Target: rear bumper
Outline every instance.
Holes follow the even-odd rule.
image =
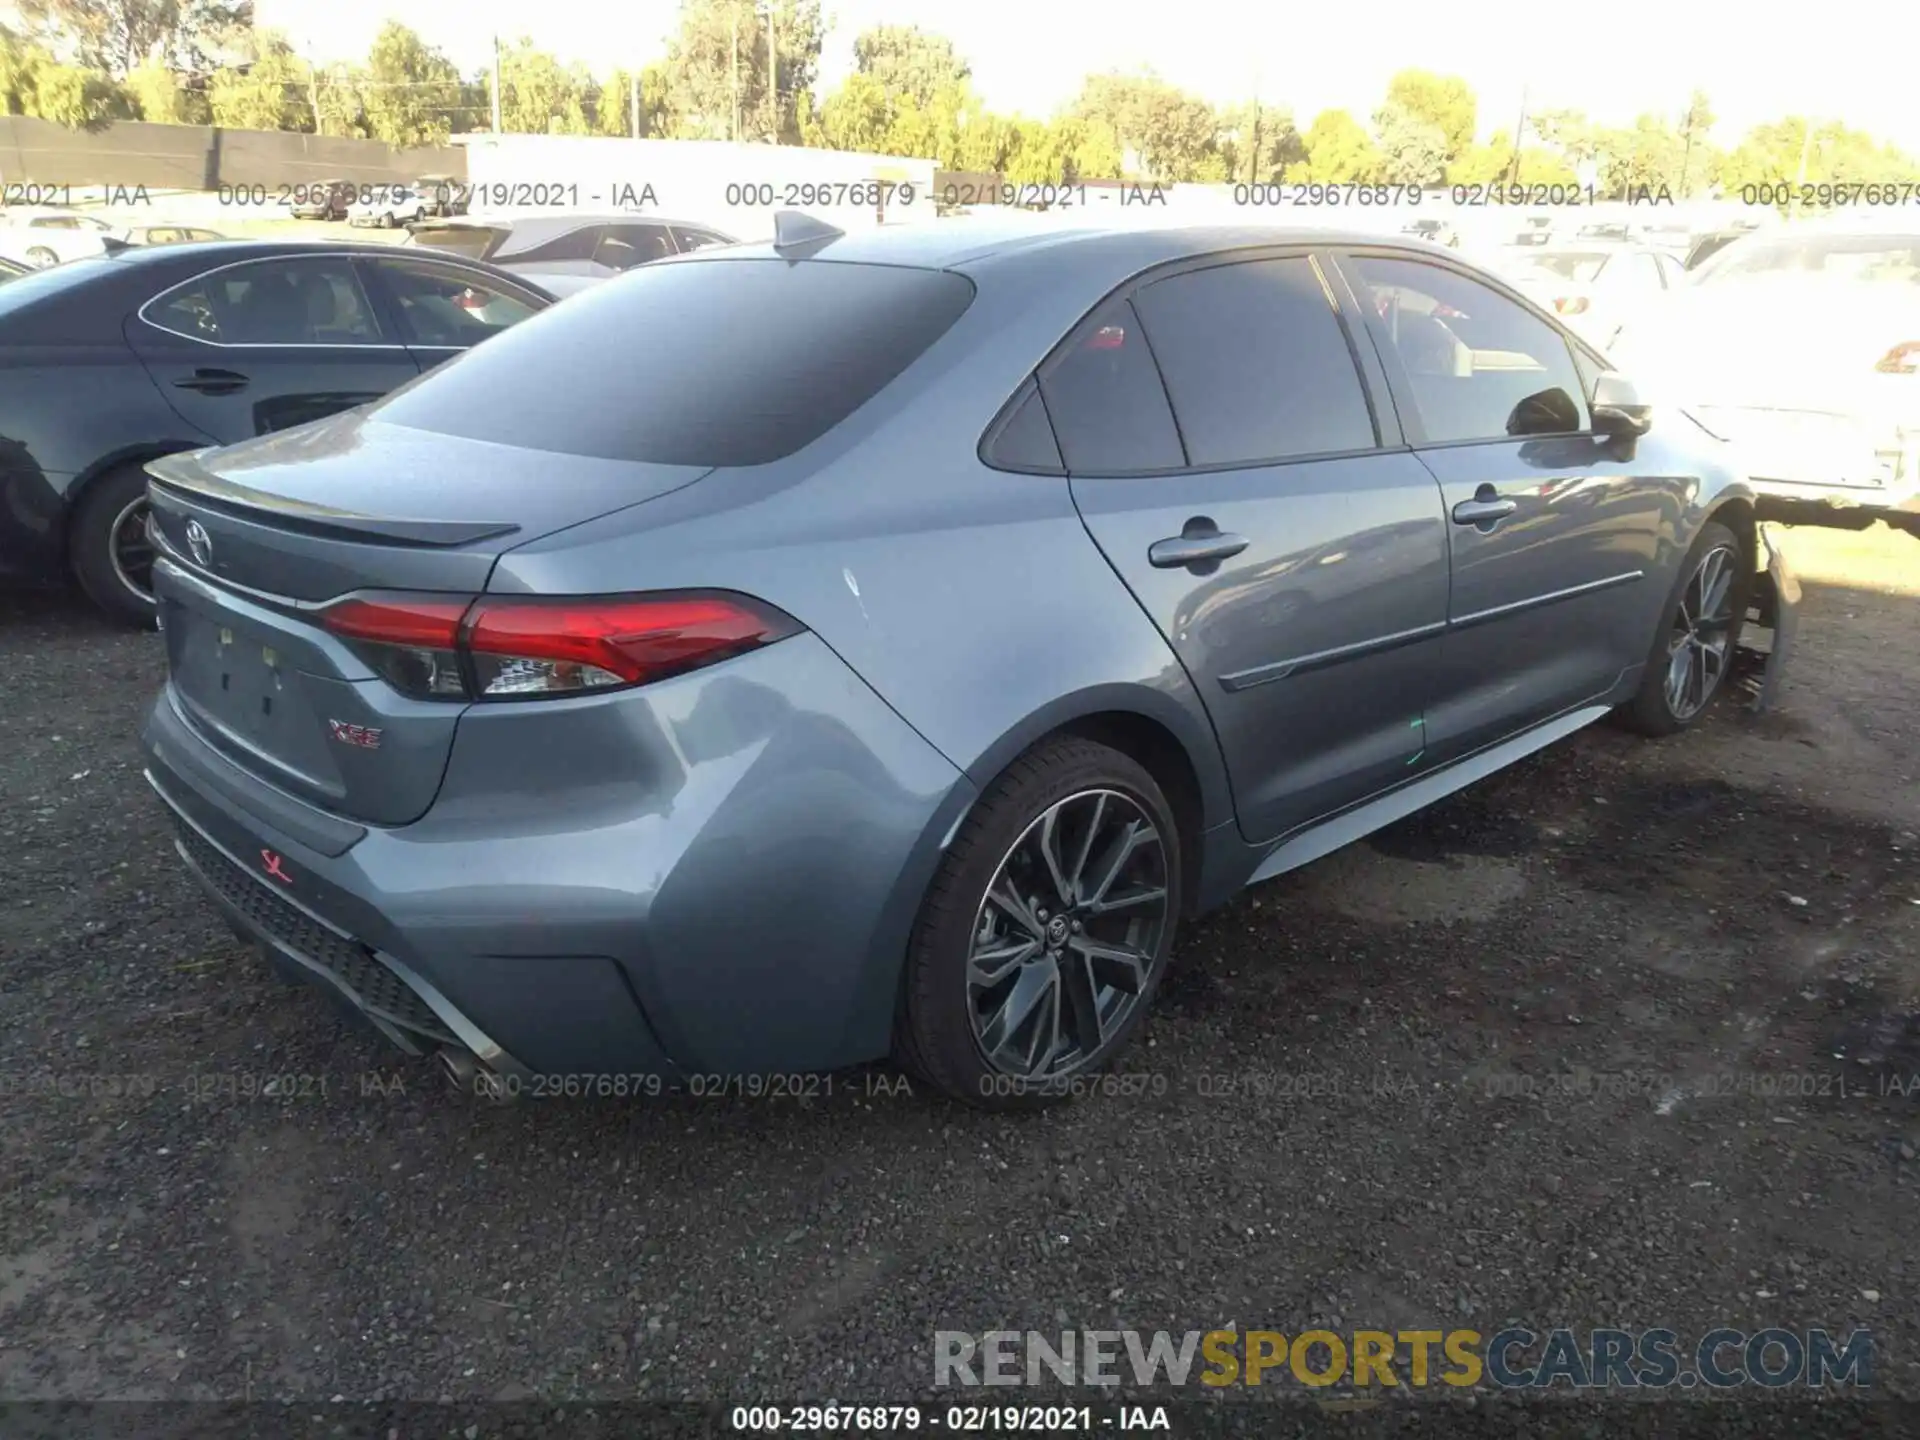
[[[185,858],[231,921],[352,1003],[391,1038],[416,1051],[456,1042],[501,1066],[546,1074],[743,1074],[828,1069],[885,1055],[908,933],[946,834],[974,796],[970,785],[814,636],[802,635],[752,655],[638,691],[537,706],[477,707],[463,715],[437,801],[408,827],[361,827],[321,813],[235,769],[189,726],[163,690],[143,732],[149,778],[176,821]]]

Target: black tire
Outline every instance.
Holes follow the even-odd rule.
[[[148,480],[142,465],[135,463],[117,468],[89,484],[73,515],[69,533],[69,561],[82,590],[94,604],[118,624],[147,630],[153,627],[156,609],[151,597],[132,589],[115,562],[113,550],[116,527],[126,521],[131,507],[144,506]]]
[[[1711,521],[1704,525],[1687,555],[1660,615],[1638,691],[1615,712],[1622,726],[1638,734],[1653,737],[1669,736],[1693,726],[1722,691],[1749,605],[1753,582],[1753,557],[1738,535],[1720,523]],[[1725,657],[1697,705],[1689,702],[1676,707],[1669,689],[1674,644],[1683,620],[1681,609],[1709,557],[1718,551],[1731,551],[1732,575],[1724,608],[1729,613],[1725,628]]]
[[[1032,1109],[1098,1087],[1088,1082],[1129,1041],[1150,1005],[1173,951],[1182,898],[1181,842],[1172,809],[1146,768],[1121,752],[1082,738],[1069,736],[1043,742],[1013,762],[980,798],[953,840],[928,890],[910,944],[895,1030],[895,1058],[905,1069],[953,1099],[991,1110]],[[1056,979],[1049,994],[1057,1017],[1053,1034],[1088,1012],[1074,1003],[1084,996],[1097,1016],[1104,996],[1116,1007],[1110,1032],[1105,1017],[1092,1022],[1102,1038],[1095,1047],[1076,1039],[1073,1062],[1059,1072],[1029,1079],[990,1061],[977,1034],[971,965],[977,928],[1005,914],[989,907],[986,894],[1005,864],[1016,867],[1033,856],[1012,854],[1055,806],[1063,804],[1059,848],[1076,852],[1075,883],[1096,878],[1088,868],[1098,833],[1102,859],[1111,853],[1105,846],[1138,818],[1157,831],[1157,842],[1137,846],[1113,874],[1129,876],[1134,895],[1151,895],[1156,883],[1165,891],[1158,917],[1120,920],[1096,910],[1061,910],[1052,917],[1056,925],[1070,914],[1085,917],[1086,934],[1076,918],[1070,935],[1030,943],[1061,946],[1033,959],[1061,978],[1069,964],[1083,965],[1070,998],[1067,978]],[[1114,925],[1128,926],[1126,942],[1146,958],[1144,983],[1115,986],[1094,977],[1108,968],[1073,947],[1112,939]]]

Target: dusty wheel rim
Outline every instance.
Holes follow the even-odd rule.
[[[48,268],[58,263],[58,257],[55,252],[45,247],[36,246],[28,249],[25,253],[25,259],[36,268]]]
[[[1668,666],[1664,690],[1667,707],[1676,720],[1689,721],[1702,711],[1720,687],[1729,664],[1733,618],[1733,591],[1739,557],[1730,547],[1716,546],[1703,556],[1683,587],[1668,636]]]
[[[128,502],[115,516],[109,531],[108,552],[115,579],[143,604],[152,604],[151,575],[154,558],[153,547],[147,536],[148,502],[143,496]]]
[[[1170,917],[1167,844],[1157,824],[1140,803],[1119,791],[1095,788],[1058,801],[1029,824],[1003,857],[975,914],[967,961],[966,996],[973,1037],[989,1067],[1001,1074],[1032,1080],[1059,1080],[1085,1067],[1132,1017],[1153,979]]]

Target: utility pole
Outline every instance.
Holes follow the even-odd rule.
[[[632,139],[641,139],[640,102],[640,82],[639,73],[637,70],[630,75],[630,106]]]
[[[768,85],[770,116],[770,133],[772,144],[781,144],[780,119],[781,112],[779,98],[776,17],[776,0],[768,0],[768,24],[769,72]]]
[[[493,37],[493,50],[491,96],[491,129],[496,136],[502,132],[501,63],[498,37],[496,33]]]
[[[319,95],[319,64],[315,61],[309,58],[309,99],[314,121],[314,132],[317,136],[325,134]]]
[[[1517,183],[1520,171],[1521,150],[1527,113],[1529,95],[1527,88],[1523,85],[1523,91],[1520,112],[1516,125],[1514,143],[1514,156],[1510,172],[1509,183]]]
[[[737,5],[731,8],[731,55],[730,66],[732,103],[730,139],[737,143],[739,136],[740,112],[739,83],[739,14]]]

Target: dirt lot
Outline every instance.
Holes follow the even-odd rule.
[[[1796,664],[1779,713],[1756,719],[1723,704],[1701,731],[1658,745],[1601,726],[1311,869],[1255,891],[1187,933],[1164,1001],[1126,1065],[1144,1091],[1023,1119],[985,1117],[854,1076],[812,1103],[680,1098],[484,1107],[272,975],[234,942],[177,863],[131,738],[163,670],[158,638],[110,632],[74,601],[0,599],[0,657],[11,737],[0,764],[0,1397],[657,1398],[886,1401],[928,1391],[935,1329],[1210,1328],[1597,1326],[1874,1328],[1878,1390],[1920,1399],[1920,542],[1880,531],[1789,537],[1808,590]]]

